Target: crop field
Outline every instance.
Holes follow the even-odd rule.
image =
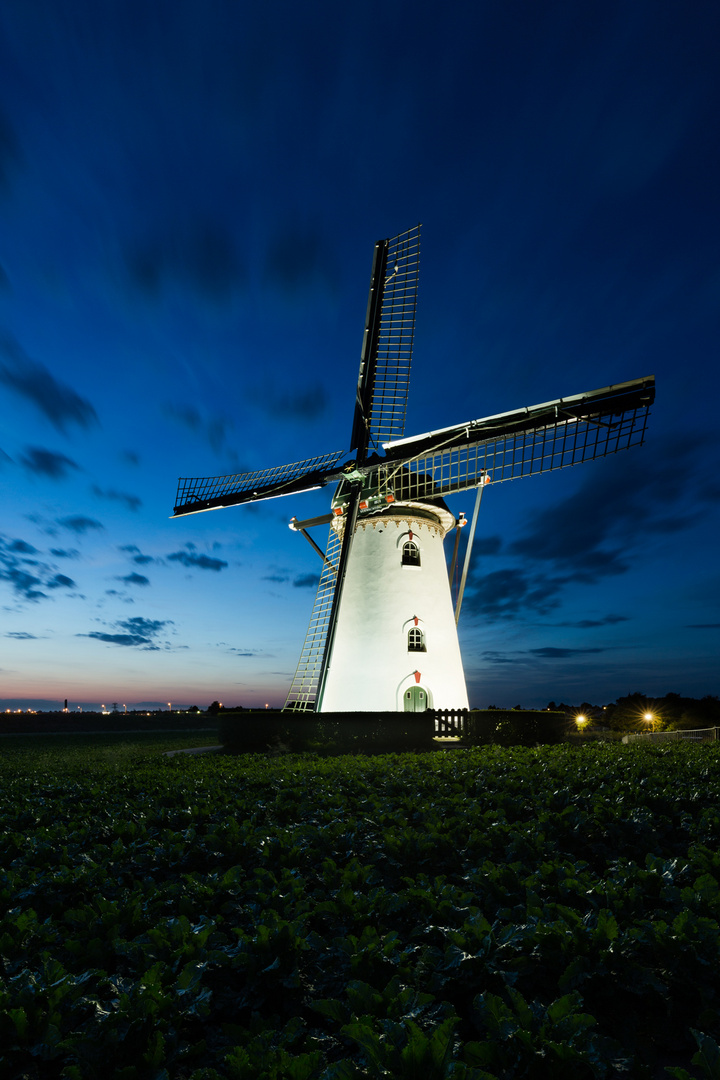
[[[126,1080],[349,1080],[364,1077],[470,1080],[720,1077],[720,754],[715,746],[558,746],[479,749],[369,757],[161,756],[169,739],[136,741],[2,740],[0,747],[0,1068],[1,1077]]]

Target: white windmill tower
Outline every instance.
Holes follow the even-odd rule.
[[[456,629],[482,490],[487,483],[519,478],[601,457],[642,443],[654,391],[653,376],[403,439],[413,340],[418,279],[420,226],[375,245],[350,449],[276,468],[246,474],[179,480],[174,517],[337,484],[329,515],[305,521],[291,520],[291,526],[305,535],[324,561],[308,631],[285,707],[295,712],[414,711],[467,708],[468,700]],[[476,488],[477,492],[458,598],[453,610],[450,587],[457,551],[457,541],[448,575],[443,542],[450,530],[460,527],[442,499],[447,495]],[[325,554],[310,537],[308,527],[331,524]]]

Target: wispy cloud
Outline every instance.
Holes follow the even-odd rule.
[[[94,519],[81,515],[76,515],[60,519],[56,519],[58,525],[67,530],[79,535],[92,531],[105,529],[102,523]]]
[[[98,422],[97,414],[89,401],[79,395],[69,386],[57,380],[45,366],[31,359],[13,337],[3,333],[0,337],[0,382],[20,396],[31,402],[59,431],[64,431],[69,424],[75,424],[82,428],[87,428]]]
[[[320,228],[293,223],[275,235],[268,247],[265,263],[264,279],[290,297],[306,296],[308,292],[322,291],[329,293],[333,291],[337,269],[334,258],[334,248],[324,238]]]
[[[229,565],[227,561],[198,553],[192,549],[195,545],[185,545],[191,550],[181,550],[166,556],[167,560],[171,562],[177,562],[186,567],[213,571],[218,572]]]
[[[327,405],[327,393],[322,383],[316,383],[300,388],[279,390],[272,382],[267,381],[248,392],[248,399],[272,417],[302,421],[313,421],[319,419],[325,412]]]
[[[609,650],[599,647],[580,648],[564,647],[541,647],[508,653],[495,650],[485,650],[482,655],[484,663],[495,665],[515,665],[526,668],[534,668],[544,661],[563,660],[586,655],[603,653]]]
[[[210,445],[213,451],[219,454],[225,449],[227,434],[233,427],[232,419],[221,416],[203,416],[197,408],[192,405],[180,406],[168,403],[163,408],[165,415],[193,432]]]
[[[597,647],[585,648],[542,647],[528,650],[531,655],[544,659],[565,659],[580,655],[603,653],[605,649]]]
[[[560,590],[565,581],[563,577],[531,572],[515,567],[501,569],[480,577],[473,576],[471,588],[466,593],[463,610],[467,614],[479,614],[492,619],[511,619],[530,612],[545,615],[560,605]]]
[[[293,581],[293,586],[297,588],[316,588],[319,582],[319,575],[312,573],[308,573],[297,576]]]
[[[114,489],[101,489],[98,485],[93,485],[91,490],[95,496],[102,499],[124,503],[129,510],[136,512],[142,505],[142,501],[138,496],[118,491]]]
[[[56,568],[42,558],[42,554],[32,545],[21,539],[11,539],[0,535],[0,580],[8,584],[16,596],[25,601],[36,602],[48,598],[48,590],[76,588],[76,584],[70,577],[56,572]]]
[[[217,648],[223,648],[228,652],[238,657],[248,658],[263,655],[264,650],[254,650],[247,647],[239,647],[231,646],[226,642],[219,642],[214,646]]]
[[[496,650],[484,650],[482,654],[483,660],[486,664],[509,665],[523,665],[527,666],[528,662],[526,657],[517,654],[509,656]]]
[[[8,550],[13,553],[32,555],[38,554],[38,550],[31,544],[23,540],[15,539],[8,546]]]
[[[16,132],[4,110],[0,110],[0,193],[6,194],[10,187],[11,174],[20,162],[21,158],[20,144]]]
[[[47,587],[51,589],[60,588],[75,588],[76,586],[74,581],[66,575],[57,572],[54,577],[47,582]]]
[[[201,220],[193,222],[184,219],[175,223],[175,227],[163,234],[145,238],[129,247],[126,256],[126,263],[130,279],[134,286],[150,299],[159,299],[167,287],[176,284],[190,288],[201,296],[217,303],[226,303],[244,284],[247,276],[239,259],[231,236],[225,228],[213,222]]]
[[[80,471],[80,466],[64,454],[36,447],[27,447],[24,455],[20,455],[19,460],[23,467],[34,474],[47,477],[51,479],[64,479],[70,470]]]
[[[607,626],[615,625],[622,622],[629,621],[629,616],[609,614],[599,619],[586,619],[575,621],[557,623],[556,626],[577,629],[592,629]]]
[[[587,468],[583,486],[571,496],[534,514],[526,534],[508,546],[510,552],[534,561],[555,563],[570,580],[592,583],[610,575],[625,573],[630,564],[628,557],[630,551],[647,545],[648,538],[684,531],[703,517],[703,507],[718,499],[715,489],[706,476],[708,439],[703,436],[692,435],[681,440],[656,438],[651,459],[640,449],[623,454],[622,468],[614,467],[615,462],[601,462]],[[667,475],[683,476],[684,484],[667,485]]]
[[[111,625],[117,632],[95,631],[75,636],[89,638],[113,645],[138,648],[144,651],[158,651],[162,647],[157,642],[157,638],[165,631],[165,627],[174,625],[172,620],[153,620],[140,617],[135,617],[125,620],[119,620]],[[165,642],[165,647],[169,647],[169,642]]]
[[[13,632],[9,632],[4,635],[5,637],[17,640],[37,640],[39,639],[37,635],[28,632],[18,631]]]
[[[139,565],[148,565],[148,564],[160,561],[149,555],[143,554],[137,545],[132,544],[122,545],[118,549],[130,555],[133,562]]]
[[[134,572],[124,576],[117,577],[119,578],[115,579],[121,581],[127,585],[147,586],[151,583],[146,576]]]

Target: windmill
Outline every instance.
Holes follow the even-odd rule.
[[[308,539],[323,561],[309,627],[284,709],[292,711],[414,711],[467,708],[468,700],[456,629],[459,616],[483,487],[589,461],[642,443],[654,392],[654,376],[647,377],[405,438],[404,432],[414,331],[419,265],[419,226],[375,244],[350,448],[279,467],[243,474],[179,480],[174,517],[336,485],[328,515],[289,524]],[[457,599],[453,607],[450,585],[455,566],[463,514],[457,522],[444,502],[444,496],[475,489],[476,496]],[[325,523],[330,525],[326,550],[322,551],[306,530]],[[444,551],[444,538],[455,528],[455,544],[449,576]]]

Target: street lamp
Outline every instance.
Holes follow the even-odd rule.
[[[581,734],[588,722],[588,718],[583,714],[579,714],[576,718],[576,723],[578,728]]]
[[[643,714],[643,720],[651,725],[651,729],[655,728],[654,727],[654,714],[648,711]]]

